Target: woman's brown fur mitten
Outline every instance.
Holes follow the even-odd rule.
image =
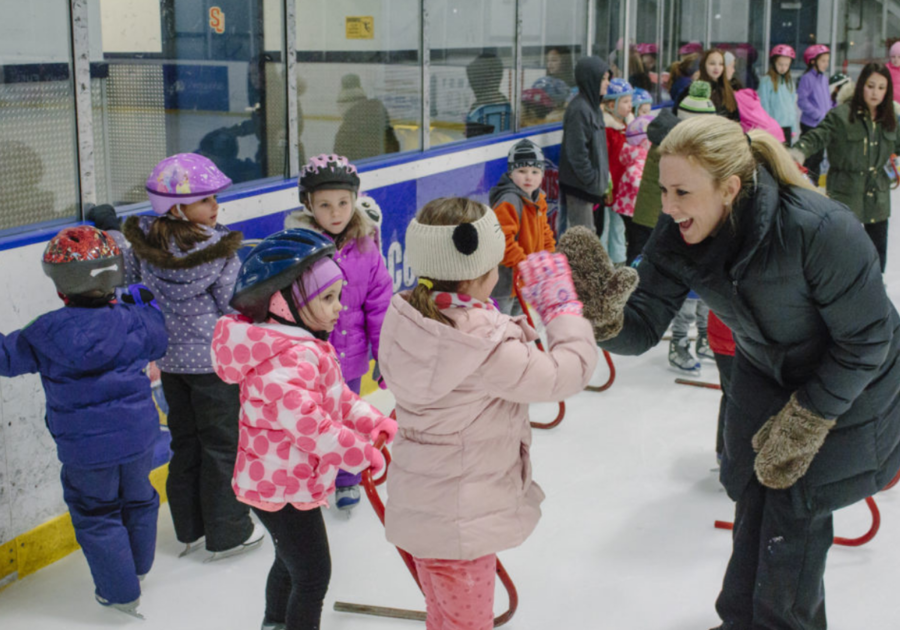
[[[815,456],[822,446],[835,421],[826,419],[800,405],[795,392],[783,409],[777,414],[769,419],[752,438],[752,445],[757,454],[754,467],[758,479],[764,486],[775,489],[788,489],[805,475]]]
[[[607,340],[617,336],[621,330],[624,322],[624,307],[629,297],[638,285],[638,274],[633,268],[615,268],[595,232],[583,226],[576,226],[566,231],[560,239],[557,248],[557,252],[564,253],[568,259],[576,291],[584,304],[583,314],[593,325],[595,339],[599,342]]]

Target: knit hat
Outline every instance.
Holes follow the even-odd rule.
[[[343,76],[341,80],[341,90],[337,99],[337,103],[347,103],[366,99],[366,94],[361,85],[360,77],[356,74],[351,73]]]
[[[297,279],[291,286],[292,295],[297,308],[301,308],[310,302],[336,282],[341,281],[344,277],[341,270],[331,257],[327,256],[318,260]],[[303,291],[299,290],[302,284]],[[306,300],[302,299],[305,293]]]
[[[697,80],[693,82],[690,87],[688,96],[679,104],[679,118],[682,111],[686,112],[687,116],[702,114],[716,114],[715,106],[710,99],[711,93],[711,88],[709,82]]]
[[[832,75],[829,79],[829,87],[833,90],[838,87],[843,85],[851,81],[851,78],[843,73],[839,72]]]
[[[453,281],[473,280],[482,276],[499,265],[503,258],[505,249],[505,237],[494,212],[485,205],[485,216],[474,222],[448,226],[423,225],[413,218],[406,231],[406,246],[410,268],[418,276],[434,280]]]
[[[510,150],[508,154],[508,172],[512,172],[518,168],[529,167],[534,167],[544,171],[545,165],[545,158],[542,149],[535,143],[527,139],[523,139],[514,145]]]
[[[900,55],[900,41],[896,41],[891,47],[889,51],[889,56],[893,56]]]

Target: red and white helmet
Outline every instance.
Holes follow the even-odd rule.
[[[784,44],[778,44],[773,47],[770,53],[770,58],[778,56],[783,56],[788,57],[793,60],[796,59],[796,55],[795,51],[791,46]]]
[[[823,54],[830,53],[830,49],[826,45],[820,44],[817,44],[807,47],[803,55],[804,62],[808,67],[816,58]]]
[[[69,296],[98,291],[104,294],[112,293],[115,288],[124,285],[124,261],[121,252],[113,239],[106,233],[92,226],[83,225],[63,229],[48,244],[43,255],[42,266],[45,274],[51,278],[60,294]]]

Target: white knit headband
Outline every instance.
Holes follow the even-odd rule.
[[[415,274],[432,280],[455,281],[473,280],[480,277],[499,265],[503,258],[505,249],[505,237],[494,212],[486,206],[486,214],[476,222],[447,226],[424,225],[413,219],[407,228],[406,243],[409,264]]]

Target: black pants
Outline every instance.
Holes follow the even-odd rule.
[[[819,185],[819,179],[821,167],[821,162],[823,161],[825,152],[823,150],[807,157],[803,165],[808,169],[808,176],[816,187]],[[801,132],[805,133],[815,128],[801,123]]]
[[[644,247],[648,241],[654,229],[635,223],[632,217],[622,217],[625,219],[627,247],[627,258],[626,263],[629,267],[639,255],[640,256]]]
[[[328,589],[331,573],[331,563],[327,535],[320,508],[308,511],[302,511],[288,505],[276,512],[267,512],[253,508],[256,515],[270,533],[275,546],[275,559],[268,576],[266,588],[266,607],[264,624],[284,623],[287,630],[318,630],[324,599]]]
[[[227,385],[214,374],[175,374],[163,372],[161,377],[164,393],[169,406],[168,425],[172,438],[172,452],[167,483],[167,495],[178,541],[190,543],[206,535],[206,548],[210,551],[222,551],[237,546],[249,537],[253,529],[248,506],[237,501],[231,486],[231,482],[237,453],[240,406],[238,385]]]
[[[887,249],[888,225],[888,219],[880,222],[864,224],[864,228],[874,245],[879,255],[882,274],[886,269]]]
[[[793,129],[790,127],[781,127],[782,130],[785,137],[784,145],[789,148],[792,146],[792,137]]]
[[[826,622],[823,582],[827,553],[833,542],[832,513],[803,517],[794,516],[789,491],[766,489],[754,477],[747,485],[736,505],[732,555],[727,568],[721,592],[716,603],[717,612],[729,630],[825,630]]]
[[[734,361],[734,356],[716,353],[714,355],[719,374],[722,391],[717,427],[716,442],[716,454],[721,455],[724,451],[724,427],[727,402],[728,402],[731,378],[731,371]]]

